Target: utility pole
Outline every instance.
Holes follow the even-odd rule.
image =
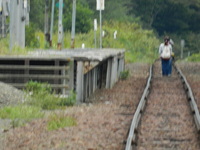
[[[49,27],[49,3],[48,5],[49,0],[45,0],[45,21],[44,25],[45,23],[44,30],[45,36],[46,44],[50,42],[50,38]]]
[[[75,28],[76,14],[76,0],[73,0],[72,16],[72,24],[71,37],[71,48],[74,48],[75,46]]]
[[[26,18],[25,6],[24,0],[14,0],[10,1],[10,50],[15,46],[20,46],[22,48],[26,47],[25,46],[25,22]]]
[[[54,17],[54,12],[55,4],[55,0],[52,0],[52,4],[51,17],[51,21],[50,34],[50,46],[52,46],[52,39],[53,31]]]
[[[104,5],[104,0],[97,0],[97,8],[96,9],[100,11],[100,49],[102,49],[102,9],[103,11],[105,6]]]
[[[7,27],[6,22],[6,17],[10,16],[9,15],[10,5],[10,0],[0,0],[0,11],[1,15],[0,13],[1,27],[1,31],[0,29],[1,33],[0,33],[2,38],[5,38],[7,34],[8,25]]]
[[[25,8],[26,21],[26,25],[29,25],[29,21],[30,21],[29,17],[30,9],[30,0],[25,0],[24,2],[26,7],[27,4],[27,8]]]
[[[96,42],[97,44],[96,40],[96,36],[97,26],[97,19],[94,19],[94,44],[96,49]]]
[[[1,33],[0,34],[1,34],[1,38],[4,38],[5,36],[5,32],[4,34],[5,28],[5,18],[3,8],[3,2],[4,1],[0,0],[0,12],[1,26],[1,30],[0,28]]]
[[[58,28],[58,42],[57,46],[58,50],[61,50],[62,46],[60,45],[62,45],[63,35],[63,27],[62,22],[63,8],[63,0],[59,0],[59,13]]]

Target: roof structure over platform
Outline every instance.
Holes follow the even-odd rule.
[[[122,54],[126,51],[123,49],[88,49],[72,49],[54,50],[53,49],[47,50],[42,50],[40,49],[29,53],[28,56],[35,57],[35,56],[40,57],[52,57],[54,58],[59,56],[59,58],[63,58],[61,57],[68,58],[73,58],[77,60],[83,60],[98,61],[102,61],[110,57],[117,56]]]

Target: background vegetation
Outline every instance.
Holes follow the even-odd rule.
[[[155,59],[157,56],[157,50],[160,42],[162,42],[164,36],[169,35],[173,40],[175,44],[174,49],[176,57],[180,57],[181,50],[180,43],[181,39],[185,39],[185,45],[183,54],[184,58],[195,54],[195,58],[199,51],[199,44],[198,40],[200,36],[200,1],[198,0],[143,0],[110,0],[105,2],[105,10],[102,11],[103,29],[106,34],[103,40],[103,47],[118,48],[123,48],[127,50],[126,60],[134,62],[140,60],[143,56],[145,61],[148,59]],[[93,20],[96,18],[99,25],[99,11],[96,10],[96,0],[77,0],[75,48],[80,47],[82,43],[85,43],[86,47],[95,47],[94,42]],[[44,29],[44,15],[45,1],[37,0],[31,0],[30,3],[31,8],[30,11],[30,24],[26,29],[26,48],[50,48],[46,45],[43,31]],[[72,0],[64,0],[63,15],[64,39],[63,48],[70,48],[70,41],[72,10]],[[58,13],[58,0],[56,0],[54,23],[53,48],[56,49],[57,43]],[[8,47],[8,42],[4,40],[3,43],[5,43],[1,51],[1,53],[6,53],[7,49],[4,47]],[[116,29],[117,33],[117,39],[113,40],[113,34]],[[51,10],[51,0],[48,1],[49,10]],[[99,41],[99,28],[98,26],[97,37],[97,41]]]

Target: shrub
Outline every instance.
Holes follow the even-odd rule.
[[[32,48],[38,48],[40,46],[39,41],[36,36],[35,33],[35,29],[33,25],[31,24],[28,26],[26,26],[26,31],[25,36],[26,42],[25,40],[25,45]]]
[[[56,96],[51,87],[50,84],[46,83],[43,83],[31,81],[29,82],[28,82],[26,86],[25,91],[30,94],[30,99],[26,102],[31,105],[40,107],[45,110],[51,110],[63,107],[64,106],[69,106],[74,105],[76,101],[76,97],[75,93],[71,92],[71,93],[68,98],[64,98],[57,96]]]
[[[65,105],[70,106],[71,106],[75,104],[76,102],[76,96],[75,92],[71,91],[69,95],[69,97],[65,98],[60,98],[58,104],[58,105],[63,106],[67,106]]]
[[[120,79],[124,80],[128,78],[129,74],[129,70],[125,70],[127,71],[120,72]]]
[[[196,62],[200,62],[200,54],[193,54],[192,56],[188,57],[187,61],[188,60],[189,61]]]

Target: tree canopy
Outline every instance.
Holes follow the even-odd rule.
[[[197,45],[194,39],[198,38],[200,33],[200,0],[108,0],[110,1],[105,0],[105,10],[102,11],[103,21],[109,21],[134,22],[141,24],[143,28],[147,29],[152,30],[160,37],[165,36],[163,35],[167,34],[171,35],[178,40],[184,38],[186,42],[186,49],[194,48],[196,49],[192,51],[198,52]],[[76,32],[81,33],[87,33],[93,29],[93,20],[96,19],[99,21],[99,11],[96,10],[96,0],[77,0],[77,4],[76,27]],[[43,30],[44,26],[44,11],[45,1],[37,0],[31,0],[31,5],[30,20],[34,25],[38,29]],[[63,25],[65,31],[71,31],[72,4],[73,0],[63,0],[65,4],[63,10]],[[58,17],[58,9],[55,9],[55,24],[57,23]],[[51,0],[47,0],[49,1],[49,10],[51,6]],[[53,28],[57,29],[57,25]],[[60,1],[56,0],[56,3]]]

